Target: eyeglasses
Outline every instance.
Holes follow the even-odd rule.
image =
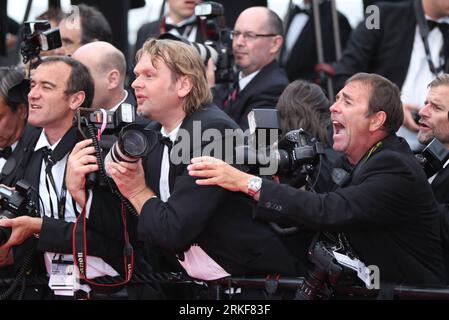
[[[249,41],[253,41],[257,39],[259,37],[273,37],[278,35],[276,34],[259,34],[251,32],[242,32],[244,33],[237,31],[231,31],[231,39],[236,39],[240,36],[243,36],[244,39]]]

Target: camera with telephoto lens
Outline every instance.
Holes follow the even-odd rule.
[[[137,124],[132,124],[123,128],[120,132],[117,140],[115,144],[113,145],[105,159],[105,162],[112,161],[117,163],[121,161],[131,163],[137,162],[141,158],[145,157],[150,151],[150,144],[144,131],[143,127]],[[149,131],[149,133],[156,133],[153,131]]]
[[[123,103],[114,111],[107,111],[103,109],[78,108],[73,120],[74,124],[78,129],[78,140],[93,139],[96,152],[97,161],[102,169],[104,155],[102,151],[108,152],[110,150],[115,149],[114,153],[121,155],[121,161],[133,162],[137,159],[146,155],[149,151],[149,145],[142,126],[135,124],[136,111],[133,105],[127,103]],[[97,184],[103,186],[107,185],[105,178],[99,181],[99,176],[94,172],[87,175],[87,181],[88,187]],[[98,142],[98,131],[102,132],[100,140]]]
[[[61,38],[59,28],[51,28],[50,23],[46,20],[38,20],[36,21],[30,21],[24,22],[24,26],[21,47],[21,53],[23,57],[23,63],[27,63],[27,62],[39,57],[41,50],[44,51],[52,50],[58,48],[62,46]]]
[[[277,109],[253,109],[248,115],[249,128],[251,135],[247,145],[236,147],[236,153],[237,163],[243,159],[243,164],[248,168],[248,172],[263,175],[279,175],[287,177],[298,174],[298,172],[302,172],[306,174],[312,174],[315,166],[324,152],[324,146],[302,128],[287,132],[279,141],[278,137],[280,132],[278,113]],[[262,169],[267,169],[264,174]]]
[[[159,39],[169,39],[181,41],[194,47],[199,53],[206,66],[208,61],[211,57],[215,66],[215,79],[216,83],[233,83],[234,79],[234,56],[232,50],[231,30],[226,25],[224,14],[224,7],[220,3],[212,2],[203,2],[195,6],[195,15],[205,21],[206,37],[204,44],[191,42],[184,38],[176,36],[170,33],[160,34]]]
[[[432,176],[442,169],[444,165],[449,159],[449,151],[438,139],[434,138],[423,150],[421,153],[414,155],[419,162],[423,168],[428,178]]]
[[[343,272],[343,267],[339,265],[331,251],[327,249],[325,243],[316,240],[309,249],[308,254],[308,261],[312,264],[312,268],[308,272],[303,282],[297,290],[295,295],[295,299],[300,300],[328,299],[332,295],[331,287],[337,283]]]
[[[32,190],[31,186],[25,180],[21,180],[16,183],[15,190],[12,190],[4,186],[0,185],[0,219],[11,219],[23,215],[35,217],[39,215],[38,209],[33,200],[31,194]],[[7,227],[0,227],[0,246],[7,242],[11,235],[11,228]]]

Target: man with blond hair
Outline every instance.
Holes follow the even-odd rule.
[[[252,220],[249,199],[232,193],[218,187],[203,188],[198,186],[193,178],[188,176],[187,167],[191,156],[200,149],[202,153],[210,142],[195,139],[194,132],[199,125],[202,133],[213,127],[223,138],[215,137],[214,143],[223,143],[225,130],[238,128],[235,122],[211,102],[212,98],[207,82],[204,65],[195,49],[179,41],[150,39],[137,54],[137,64],[134,70],[136,78],[132,85],[136,95],[139,113],[155,122],[150,127],[158,132],[162,143],[157,143],[149,155],[136,163],[108,162],[105,166],[121,192],[132,204],[139,214],[138,237],[147,243],[161,247],[176,256],[179,262],[190,276],[204,280],[213,280],[237,274],[256,274],[265,275],[272,272],[290,274],[298,274],[298,261],[269,226]],[[173,151],[185,141],[191,148],[181,149],[181,163],[175,165],[174,158],[180,155],[169,150],[173,143]],[[84,163],[80,153],[80,166]],[[79,155],[72,153],[74,158]]]

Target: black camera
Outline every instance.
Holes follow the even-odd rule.
[[[136,115],[135,107],[132,105],[127,103],[123,103],[114,111],[107,111],[103,109],[82,108],[78,108],[74,120],[74,124],[82,135],[82,138],[86,139],[91,138],[90,134],[87,134],[86,130],[90,127],[101,130],[103,135],[118,135],[121,129],[127,125],[134,123]]]
[[[150,151],[150,144],[142,126],[138,124],[132,124],[123,128],[120,132],[118,136],[117,142],[113,145],[105,159],[105,162],[111,161],[115,162],[119,162],[121,161],[130,163],[137,162],[139,158],[145,157]],[[154,130],[149,132],[154,133]]]
[[[23,63],[27,63],[27,62],[39,57],[41,50],[46,51],[58,48],[62,46],[61,38],[59,28],[51,28],[50,23],[46,20],[39,20],[35,21],[30,21],[24,22],[24,27],[21,46],[21,53],[23,57]]]
[[[302,128],[288,132],[279,141],[278,137],[280,132],[279,126],[278,111],[275,109],[253,109],[248,115],[249,127],[251,135],[247,145],[236,147],[236,161],[244,164],[250,173],[255,173],[259,172],[262,175],[281,175],[285,177],[295,175],[300,171],[306,174],[311,174],[321,155],[324,154],[324,146]]]
[[[438,139],[434,138],[423,150],[420,154],[416,154],[415,156],[423,168],[428,178],[432,176],[442,169],[444,165],[449,159],[449,151]]]
[[[22,215],[26,215],[34,217],[39,215],[39,211],[32,198],[31,194],[32,190],[31,186],[25,180],[21,180],[16,183],[15,190],[12,190],[0,185],[0,219],[10,219]],[[7,242],[11,234],[11,228],[0,227],[0,246]]]
[[[224,16],[224,7],[220,3],[214,2],[204,2],[195,6],[195,15],[206,21],[206,28],[207,40],[204,45],[215,50],[217,58],[214,61],[216,68],[215,73],[216,83],[232,83],[234,80],[234,72],[233,68],[234,64],[234,58],[232,48],[231,30],[226,26],[226,22]],[[205,62],[207,62],[206,56],[202,56]]]
[[[313,266],[308,272],[301,286],[296,290],[295,299],[300,300],[314,300],[318,298],[323,299],[327,299],[332,295],[331,287],[337,283],[343,272],[343,267],[339,265],[331,251],[327,249],[325,244],[319,240],[311,244],[308,254],[308,259]]]
[[[145,145],[146,139],[143,133],[137,133],[140,126],[134,124],[136,115],[135,107],[127,103],[123,103],[114,111],[107,111],[103,109],[78,108],[73,120],[74,126],[78,127],[78,140],[91,139],[94,141],[93,146],[95,147],[97,160],[100,167],[100,177],[96,172],[90,173],[87,177],[86,182],[89,187],[95,185],[106,186],[108,185],[103,166],[104,150],[109,151],[118,140],[126,147],[126,152],[132,155],[144,153],[148,147]],[[130,133],[124,135],[122,129],[129,125],[138,126]],[[101,137],[99,134],[101,131]]]
[[[232,48],[231,31],[226,26],[224,15],[224,9],[221,4],[214,2],[204,2],[195,6],[195,15],[205,21],[206,37],[204,44],[188,41],[187,39],[168,33],[161,34],[158,39],[168,39],[180,41],[190,45],[196,49],[205,65],[211,57],[215,65],[215,79],[216,83],[232,83],[234,80],[234,69],[233,71],[234,59]]]

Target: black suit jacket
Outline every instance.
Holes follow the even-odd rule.
[[[151,38],[158,38],[161,34],[166,32],[163,27],[162,19],[144,24],[139,28],[135,45],[134,50],[135,54],[143,45],[145,41]],[[202,27],[199,17],[197,20],[197,27],[198,25],[195,42],[199,42],[202,43],[206,40],[206,36],[204,32],[204,24]]]
[[[286,62],[281,58],[281,66],[284,67],[288,75],[289,80],[293,81],[297,79],[303,79],[313,81],[319,78],[318,73],[313,69],[318,62],[313,14],[311,12],[310,17],[293,46]],[[336,61],[335,47],[335,43],[333,31],[331,5],[328,0],[320,4],[320,9],[322,36],[322,41],[324,57],[324,61],[328,63]],[[338,13],[338,20],[339,24],[342,50],[344,49],[351,33],[352,29],[344,14]],[[293,10],[290,9],[286,18],[286,34],[294,17]],[[283,57],[285,46],[285,40],[281,53],[281,57]]]
[[[239,92],[235,101],[225,106],[224,102],[232,90],[224,85],[220,84],[215,87],[213,91],[214,97],[214,102],[219,106],[244,130],[248,129],[248,124],[247,115],[252,109],[259,108],[275,108],[279,97],[289,82],[288,78],[285,72],[279,65],[275,59],[272,62],[262,68],[258,74],[252,79],[244,89]]]
[[[367,265],[377,265],[380,269],[381,281],[416,284],[441,284],[445,279],[440,236],[439,218],[435,200],[422,169],[415,159],[405,140],[392,135],[384,139],[381,146],[368,158],[360,161],[347,185],[335,191],[324,194],[315,194],[299,191],[285,185],[277,185],[269,181],[263,181],[260,198],[256,212],[257,216],[266,219],[292,223],[315,230],[341,231],[345,232],[352,247],[363,262]]]
[[[362,72],[377,73],[387,78],[396,84],[401,88],[405,80],[409,65],[414,42],[415,30],[417,24],[417,20],[414,9],[413,1],[407,1],[398,3],[382,3],[376,4],[380,11],[380,29],[368,29],[365,25],[365,20],[354,30],[343,53],[342,59],[335,64],[336,70],[336,75],[334,78],[334,84],[336,88],[336,92],[343,87],[346,80],[355,73]]]
[[[123,236],[123,225],[120,214],[120,202],[110,192],[102,190],[94,190],[90,214],[87,225],[88,251],[89,255],[101,257],[119,272],[123,272]],[[39,238],[36,244],[38,250],[62,253],[68,254],[72,253],[72,234],[74,223],[64,221],[47,217],[43,217],[43,223]],[[39,190],[39,184],[42,161],[42,152],[37,149],[31,156],[27,164],[24,177],[34,188],[34,190]],[[15,261],[20,262],[33,243],[36,239],[33,237],[15,249]],[[40,254],[34,264],[35,272],[46,272]],[[38,193],[34,192],[33,197],[34,202],[39,205]],[[66,143],[75,143],[71,140]],[[75,139],[76,135],[71,136]],[[31,149],[34,150],[34,144]]]
[[[270,272],[276,272],[286,274],[296,274],[301,271],[298,260],[286,247],[268,225],[251,219],[251,201],[246,195],[231,192],[216,186],[199,186],[195,183],[196,179],[188,175],[186,163],[172,166],[170,173],[170,197],[166,203],[157,198],[151,198],[144,204],[139,218],[138,233],[140,239],[173,253],[183,253],[193,244],[197,244],[226,271],[233,275],[259,274],[263,275]],[[209,104],[194,113],[183,121],[181,128],[192,134],[196,125],[201,124],[201,132],[213,128],[223,133],[225,129],[234,129],[238,126],[215,105]],[[159,196],[159,184],[163,145],[159,143],[143,163],[148,186]],[[190,158],[206,146],[208,142],[201,142],[201,137],[189,142],[192,147],[190,151],[183,154],[183,159],[189,162]],[[161,125],[154,125],[152,129],[159,130]],[[179,143],[172,148],[172,156],[175,151]]]
[[[10,186],[14,186],[16,182],[23,178],[26,169],[30,158],[33,152],[36,143],[40,133],[40,129],[27,124],[25,127],[24,132],[12,154],[8,159],[5,165],[0,173],[0,184],[2,184]]]
[[[441,230],[443,245],[444,255],[446,267],[446,273],[449,281],[449,167],[446,167],[439,172],[432,182],[431,187],[437,201],[441,220]]]

